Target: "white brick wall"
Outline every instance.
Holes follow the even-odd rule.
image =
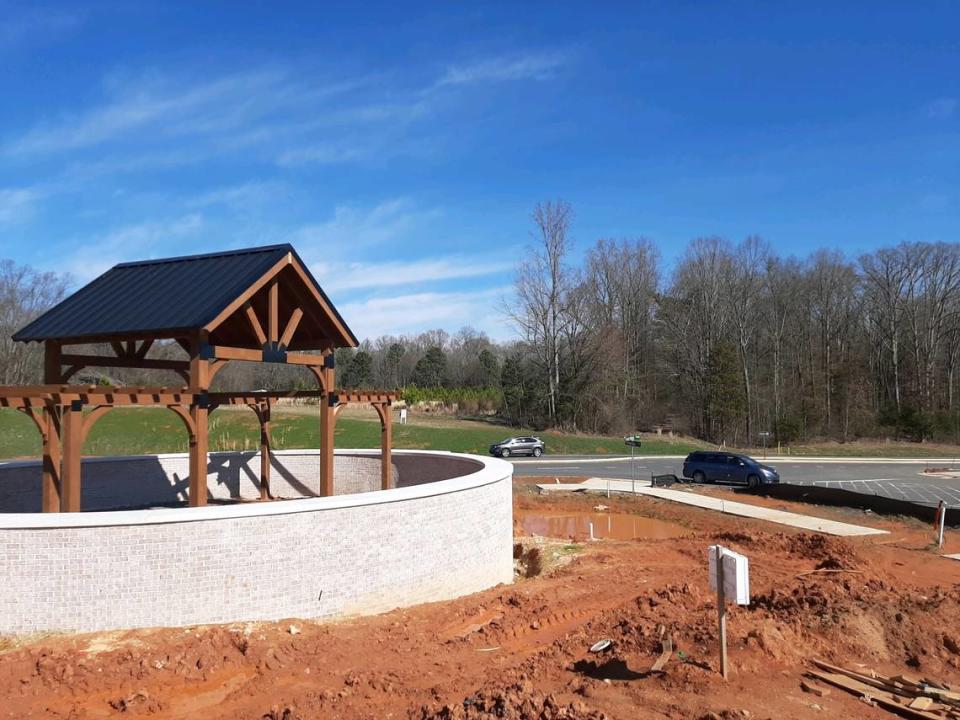
[[[439,467],[481,468],[461,477],[348,496],[201,508],[60,514],[0,514],[0,634],[46,631],[88,631],[151,626],[171,626],[294,617],[315,618],[374,613],[400,606],[451,598],[512,580],[512,467],[504,461],[436,453],[396,453],[411,474],[419,465],[427,477]]]

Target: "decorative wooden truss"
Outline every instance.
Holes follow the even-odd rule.
[[[370,403],[381,418],[382,489],[391,488],[391,405],[397,393],[335,391],[334,347],[357,345],[355,338],[289,245],[215,256],[196,256],[156,262],[169,276],[169,266],[186,269],[180,274],[193,277],[197,262],[216,269],[218,258],[228,258],[232,269],[244,252],[273,263],[226,303],[202,310],[211,319],[188,328],[169,328],[173,325],[155,320],[156,327],[137,326],[114,309],[116,302],[138,302],[138,297],[123,298],[110,286],[119,274],[130,287],[129,274],[140,273],[144,286],[161,273],[151,263],[119,265],[15,335],[15,339],[45,343],[44,385],[0,388],[0,407],[15,408],[32,418],[43,439],[43,512],[81,511],[81,448],[92,426],[111,408],[123,406],[167,407],[182,420],[189,436],[189,505],[206,505],[207,497],[208,414],[223,405],[246,405],[256,413],[261,431],[260,499],[269,499],[271,409],[279,398],[318,398],[320,421],[320,495],[333,495],[333,458],[335,418],[347,403]],[[214,376],[231,360],[303,365],[317,380],[317,390],[283,391],[212,392],[210,388]],[[94,366],[170,370],[180,375],[188,384],[183,387],[116,387],[63,385],[82,368]],[[77,305],[97,316],[115,317],[129,329],[94,328],[80,319],[73,330],[64,322],[78,316]],[[186,359],[150,358],[149,353],[158,341],[174,341],[188,354]],[[108,343],[114,356],[63,352],[66,345]],[[43,327],[56,328],[57,334],[43,333]]]

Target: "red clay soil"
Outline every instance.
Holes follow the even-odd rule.
[[[0,644],[0,718],[224,718],[286,720],[313,718],[514,719],[683,718],[890,718],[889,714],[835,688],[821,696],[801,691],[800,680],[812,657],[857,669],[870,668],[889,674],[906,672],[960,685],[960,563],[935,557],[925,546],[927,531],[915,524],[871,518],[869,523],[894,529],[893,535],[847,541],[643,498],[538,497],[530,486],[517,486],[516,505],[528,509],[587,511],[600,501],[615,512],[633,512],[678,523],[690,531],[682,537],[661,540],[607,541],[526,550],[525,557],[544,555],[542,574],[465,598],[337,623],[320,624],[303,621],[49,637]],[[717,671],[715,601],[706,584],[706,546],[717,541],[750,556],[752,605],[729,610],[730,680],[724,683]],[[661,672],[649,672],[661,649],[660,625],[678,650]],[[596,656],[587,649],[600,639],[612,639],[612,650]],[[551,570],[546,555],[574,559]],[[836,512],[796,505],[790,509],[824,515]]]

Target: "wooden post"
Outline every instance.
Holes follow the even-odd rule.
[[[320,405],[320,496],[332,496],[334,492],[334,432],[335,428],[334,397],[335,380],[334,379],[334,368],[325,366],[322,370],[324,394],[321,398]],[[327,351],[323,353],[325,360],[332,355],[332,351]]]
[[[381,489],[385,490],[393,488],[392,467],[392,420],[391,407],[387,402],[379,406],[381,421]]]
[[[261,434],[260,436],[261,446],[260,450],[261,454],[260,483],[260,500],[266,500],[270,499],[270,424],[271,410],[269,398],[261,407],[259,413]]]
[[[64,406],[61,417],[63,442],[61,501],[61,512],[79,512],[81,508],[81,455],[83,436],[83,418],[82,403],[77,401],[69,406]]]
[[[719,642],[720,648],[720,664],[721,674],[724,680],[728,679],[727,651],[726,632],[726,603],[724,589],[723,550],[721,546],[717,545],[715,550],[716,554],[717,607],[718,613]]]
[[[189,471],[189,505],[193,507],[205,506],[207,502],[208,425],[208,406],[205,398],[195,398],[190,407],[190,414],[194,427],[194,434],[190,446]],[[190,389],[196,393],[206,393],[209,385],[209,360],[200,357],[201,343],[207,339],[200,335],[191,342],[190,375]]]
[[[60,512],[62,503],[61,490],[61,454],[59,409],[51,403],[44,411],[44,422],[42,470],[42,512]],[[62,349],[59,343],[49,340],[44,343],[44,384],[59,384],[62,380]]]
[[[61,460],[60,419],[57,406],[49,404],[44,411],[43,457],[42,462],[42,512],[60,512],[62,500],[61,493]]]

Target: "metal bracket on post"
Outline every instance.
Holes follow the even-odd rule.
[[[334,354],[330,353],[324,357],[323,366],[326,369],[335,369],[336,363]]]
[[[328,397],[328,403],[330,407],[336,407],[339,403],[339,396],[335,393],[331,392]]]
[[[213,360],[217,358],[213,347],[207,341],[200,341],[198,349],[198,355],[201,360]]]
[[[262,361],[266,363],[272,363],[287,364],[287,352],[286,348],[278,343],[268,343],[263,344],[262,351]]]

